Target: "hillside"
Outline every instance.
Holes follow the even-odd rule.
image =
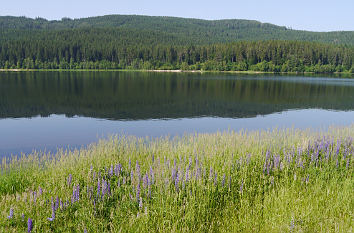
[[[49,21],[41,18],[33,19],[22,17],[0,17],[0,68],[9,69],[109,69],[163,69],[241,71],[288,72],[353,72],[354,32],[314,32],[290,30],[284,27],[247,20],[206,20],[165,17],[111,15],[81,19],[63,19],[59,21]]]
[[[21,30],[30,31],[41,31],[71,29],[94,28],[124,29],[137,30],[147,30],[160,33],[166,33],[170,36],[176,37],[180,40],[186,40],[190,43],[199,44],[223,42],[229,42],[245,40],[294,40],[324,42],[329,43],[354,45],[354,31],[320,32],[315,32],[295,30],[291,30],[284,27],[252,20],[242,20],[238,19],[222,20],[206,20],[171,17],[128,15],[109,15],[78,19],[74,19],[64,18],[58,21],[56,20],[51,21],[41,18],[32,19],[24,17],[0,16],[0,28],[3,34],[10,36],[14,34],[19,35]]]

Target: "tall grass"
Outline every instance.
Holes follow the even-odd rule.
[[[352,163],[354,150],[352,139],[354,135],[354,126],[343,128],[332,128],[325,132],[318,132],[294,129],[253,132],[246,131],[188,135],[183,137],[154,139],[123,136],[115,136],[79,150],[71,151],[62,150],[55,154],[47,154],[36,153],[2,162],[0,180],[0,229],[4,232],[145,232],[343,232],[352,232],[354,201],[353,190],[354,184]]]

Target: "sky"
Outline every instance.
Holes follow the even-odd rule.
[[[295,29],[318,31],[323,31],[354,30],[354,0],[297,0],[295,1],[283,0],[177,0],[173,1],[169,0],[101,0],[97,1],[87,0],[1,0],[0,5],[0,15],[24,16],[33,18],[38,17],[42,17],[50,20],[64,18],[62,17],[79,18],[112,14],[128,14],[162,16],[171,16],[191,18],[210,19],[248,19],[257,20],[266,23],[270,23]]]

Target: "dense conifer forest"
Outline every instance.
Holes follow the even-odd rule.
[[[125,15],[112,15],[80,19],[74,19],[64,18],[59,21],[50,21],[41,18],[33,19],[22,17],[0,17],[0,67],[6,69],[148,69],[162,69],[240,71],[287,72],[353,72],[354,32],[315,32],[292,30],[284,27],[247,20],[204,20],[167,17],[131,16]]]

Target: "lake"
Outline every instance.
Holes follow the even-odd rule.
[[[58,147],[73,148],[81,147],[113,134],[122,134],[154,137],[182,135],[186,133],[202,133],[229,130],[253,130],[290,127],[324,129],[332,125],[346,126],[354,123],[354,79],[326,76],[291,76],[267,74],[195,73],[112,72],[72,72],[43,71],[39,72],[0,72],[0,157],[22,153],[29,153],[35,150],[55,151]]]

